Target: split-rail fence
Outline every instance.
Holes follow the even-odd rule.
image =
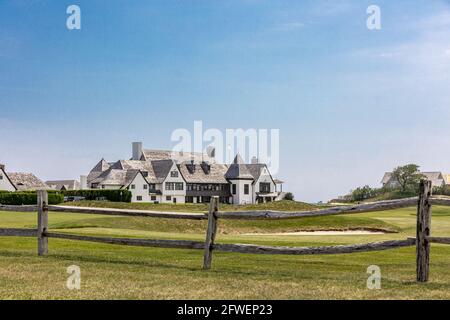
[[[219,202],[217,197],[212,197],[208,214],[196,213],[162,212],[124,209],[93,208],[53,205],[48,205],[48,195],[46,190],[38,190],[38,206],[10,206],[0,205],[0,211],[31,212],[37,211],[37,229],[22,229],[0,228],[0,236],[37,237],[38,243],[38,255],[42,256],[48,254],[48,239],[53,238],[135,246],[204,250],[203,269],[211,269],[213,251],[258,254],[309,255],[314,254],[343,254],[384,250],[412,246],[416,246],[416,278],[418,282],[427,282],[429,277],[430,249],[430,243],[450,244],[450,237],[431,237],[431,213],[432,205],[450,206],[450,198],[431,196],[432,186],[430,181],[424,180],[420,182],[420,191],[418,197],[328,208],[317,210],[298,212],[260,211],[226,212],[219,211]],[[399,240],[393,240],[360,244],[312,247],[293,247],[265,246],[245,244],[232,244],[216,243],[218,219],[262,220],[299,219],[306,217],[314,217],[331,215],[350,214],[396,209],[417,206],[417,222],[416,237]],[[159,218],[204,220],[208,221],[205,242],[182,240],[139,239],[108,237],[87,236],[64,233],[51,232],[48,227],[48,211],[57,212],[122,216],[135,216]]]

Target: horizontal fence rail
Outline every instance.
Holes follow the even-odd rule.
[[[0,211],[17,212],[35,212],[38,210],[38,206],[34,205],[4,205],[0,204]]]
[[[74,234],[56,233],[51,232],[49,233],[45,233],[45,237],[54,238],[83,241],[122,245],[135,246],[153,247],[168,248],[191,249],[201,249],[203,250],[205,246],[204,242],[193,241],[183,240],[167,240],[145,239],[119,238],[101,237],[90,236],[72,235]]]
[[[428,241],[431,243],[448,244],[450,244],[450,237],[427,237]]]
[[[285,247],[263,246],[243,244],[216,244],[213,246],[214,250],[226,252],[246,253],[257,254],[271,254],[294,255],[330,254],[341,254],[361,252],[379,251],[393,249],[403,247],[414,246],[416,242],[415,239],[407,239],[405,240],[393,240],[381,242],[376,242],[363,244],[345,245],[314,247]]]
[[[102,215],[125,216],[133,216],[161,218],[176,219],[206,220],[208,215],[201,213],[194,213],[172,212],[165,212],[153,211],[139,210],[121,209],[99,208],[78,207],[74,206],[62,206],[50,205],[47,210],[54,212],[76,213],[85,214],[98,214]]]
[[[0,228],[0,236],[12,236],[31,237],[36,237],[37,235],[37,229],[27,229],[9,228]]]
[[[342,254],[386,250],[404,247],[416,246],[416,267],[417,281],[424,282],[428,280],[430,243],[450,244],[450,237],[434,237],[430,236],[431,210],[432,205],[450,206],[450,198],[438,197],[431,197],[431,182],[425,180],[420,183],[419,197],[395,200],[383,201],[297,212],[261,211],[222,212],[218,210],[218,197],[212,197],[208,213],[161,212],[157,211],[82,207],[72,206],[48,205],[48,195],[46,191],[38,190],[38,205],[16,206],[0,205],[0,211],[21,212],[38,212],[38,229],[28,229],[0,228],[0,236],[38,237],[38,255],[44,255],[48,253],[48,238],[133,246],[168,248],[204,250],[204,269],[210,269],[212,264],[213,251],[255,254],[292,255],[333,254]],[[219,219],[259,220],[264,219],[270,220],[291,219],[381,211],[408,207],[417,206],[417,220],[416,237],[403,240],[392,240],[361,244],[309,247],[297,247],[265,246],[245,244],[227,244],[215,243]],[[51,232],[48,229],[48,211],[56,212],[90,214],[177,219],[208,220],[205,242],[185,240],[171,240],[103,237]]]

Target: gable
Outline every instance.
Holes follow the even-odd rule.
[[[274,185],[276,185],[274,180],[268,169],[266,165],[263,165],[260,169],[260,173],[258,178],[259,179],[255,180],[255,184],[262,182],[269,182],[273,184]]]
[[[172,182],[186,182],[178,166],[174,161],[172,164],[172,165],[168,171],[165,178],[163,182],[169,181]]]
[[[16,187],[10,179],[9,177],[3,169],[0,169],[0,190],[9,191],[16,191],[17,189]]]

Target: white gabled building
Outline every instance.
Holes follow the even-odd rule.
[[[241,156],[238,154],[231,165],[230,165],[226,175],[227,180],[231,183],[231,188],[232,204],[249,204],[267,202],[276,201],[280,194],[277,190],[277,185],[273,179],[266,165],[257,163],[249,164],[245,164]]]
[[[5,166],[0,164],[0,191],[16,191],[17,189],[6,173],[5,170]]]
[[[91,170],[86,179],[88,188],[97,189],[127,189],[132,192],[132,202],[179,203],[206,203],[210,201],[211,196],[219,196],[222,203],[245,204],[280,200],[280,194],[277,190],[277,185],[273,179],[266,165],[257,163],[246,164],[238,154],[231,165],[218,164],[212,156],[205,154],[156,150],[142,150],[142,143],[133,143],[132,158],[128,160],[120,160],[111,164],[103,159]]]
[[[32,173],[12,172],[5,172],[5,166],[1,164],[0,167],[0,190],[5,191],[28,191],[43,190],[50,188]]]

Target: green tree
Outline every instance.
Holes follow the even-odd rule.
[[[414,164],[409,164],[404,166],[400,166],[394,169],[393,173],[393,177],[397,180],[400,186],[401,191],[404,192],[415,190],[418,187],[420,180],[425,178],[425,176],[421,174],[419,170],[419,166]]]
[[[367,185],[363,187],[359,187],[351,192],[351,195],[352,201],[362,201],[370,198],[374,196],[374,190]]]
[[[289,192],[285,194],[284,200],[288,200],[292,201],[294,200],[294,196],[293,193]]]

